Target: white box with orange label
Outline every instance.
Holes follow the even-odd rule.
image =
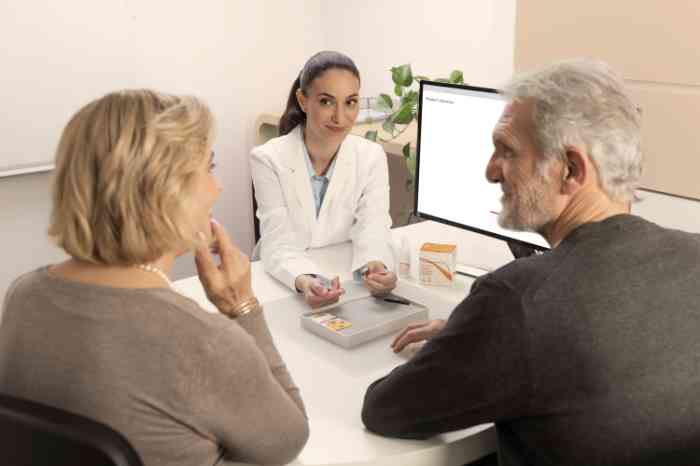
[[[446,286],[452,286],[455,280],[457,253],[457,246],[453,244],[424,243],[420,250],[419,263],[420,261],[419,272],[420,282],[425,285]]]

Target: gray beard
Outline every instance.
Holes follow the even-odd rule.
[[[551,211],[552,203],[550,199],[553,186],[544,177],[536,181],[529,190],[507,200],[501,199],[502,207],[498,217],[498,224],[503,228],[516,231],[523,231],[540,233],[547,224],[554,220],[554,213]]]

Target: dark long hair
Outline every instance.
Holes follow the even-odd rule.
[[[302,92],[307,95],[313,81],[329,69],[342,69],[350,72],[360,81],[360,76],[359,71],[354,62],[347,56],[341,53],[333,51],[321,51],[312,56],[305,64],[299,75],[293,83],[288,98],[286,108],[279,122],[279,135],[285,135],[292,131],[297,125],[305,123],[306,119],[306,115],[299,105],[296,95],[297,89],[301,88]]]

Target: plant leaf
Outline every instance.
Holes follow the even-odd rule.
[[[407,159],[405,159],[405,162],[407,167],[411,182],[412,185],[415,178],[416,162],[416,157],[411,157]]]
[[[450,83],[457,84],[464,84],[463,73],[461,70],[453,70],[450,75],[449,80]]]
[[[404,94],[402,101],[402,105],[413,105],[417,104],[419,98],[419,94],[418,92],[414,90],[410,90],[410,91]]]
[[[390,113],[393,108],[393,99],[389,95],[382,93],[377,100],[377,104],[378,110],[385,108],[389,110],[387,113]]]
[[[449,79],[443,78],[439,78],[435,80],[437,82],[448,83],[450,82]]]
[[[372,142],[377,142],[378,135],[378,131],[376,130],[370,130],[366,132],[364,137],[369,140],[374,141]]]
[[[402,147],[402,152],[405,159],[409,159],[411,155],[410,146],[411,143],[409,142]]]
[[[399,85],[401,84],[396,84],[394,88],[394,92],[396,96],[401,97],[403,94],[403,86]]]
[[[383,100],[379,99],[378,98],[375,102],[374,109],[375,110],[382,113],[389,114],[393,112],[392,108],[387,107]]]
[[[389,114],[393,112],[392,108],[388,107],[385,100],[380,98],[377,98],[374,102],[374,110],[387,114]]]
[[[400,108],[394,115],[392,119],[394,124],[400,124],[404,125],[408,124],[413,120],[414,116],[413,109],[413,105],[409,103],[410,104],[403,104]]]
[[[413,191],[414,183],[414,179],[411,177],[409,172],[409,178],[408,176],[405,182],[405,189],[408,191],[406,192],[411,192]]]
[[[391,68],[393,82],[397,85],[400,85],[406,87],[411,85],[413,81],[413,76],[410,64],[405,64],[400,66]]]
[[[395,125],[393,119],[394,114],[385,119],[382,125],[382,128],[388,133],[392,136],[393,136],[395,129]]]

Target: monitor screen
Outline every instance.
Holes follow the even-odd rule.
[[[416,175],[415,211],[418,216],[524,245],[539,250],[549,249],[549,244],[537,233],[512,231],[499,227],[497,220],[501,207],[501,190],[499,184],[489,183],[485,175],[487,164],[493,152],[492,132],[506,104],[506,99],[493,89],[456,85],[421,80],[420,86]]]

